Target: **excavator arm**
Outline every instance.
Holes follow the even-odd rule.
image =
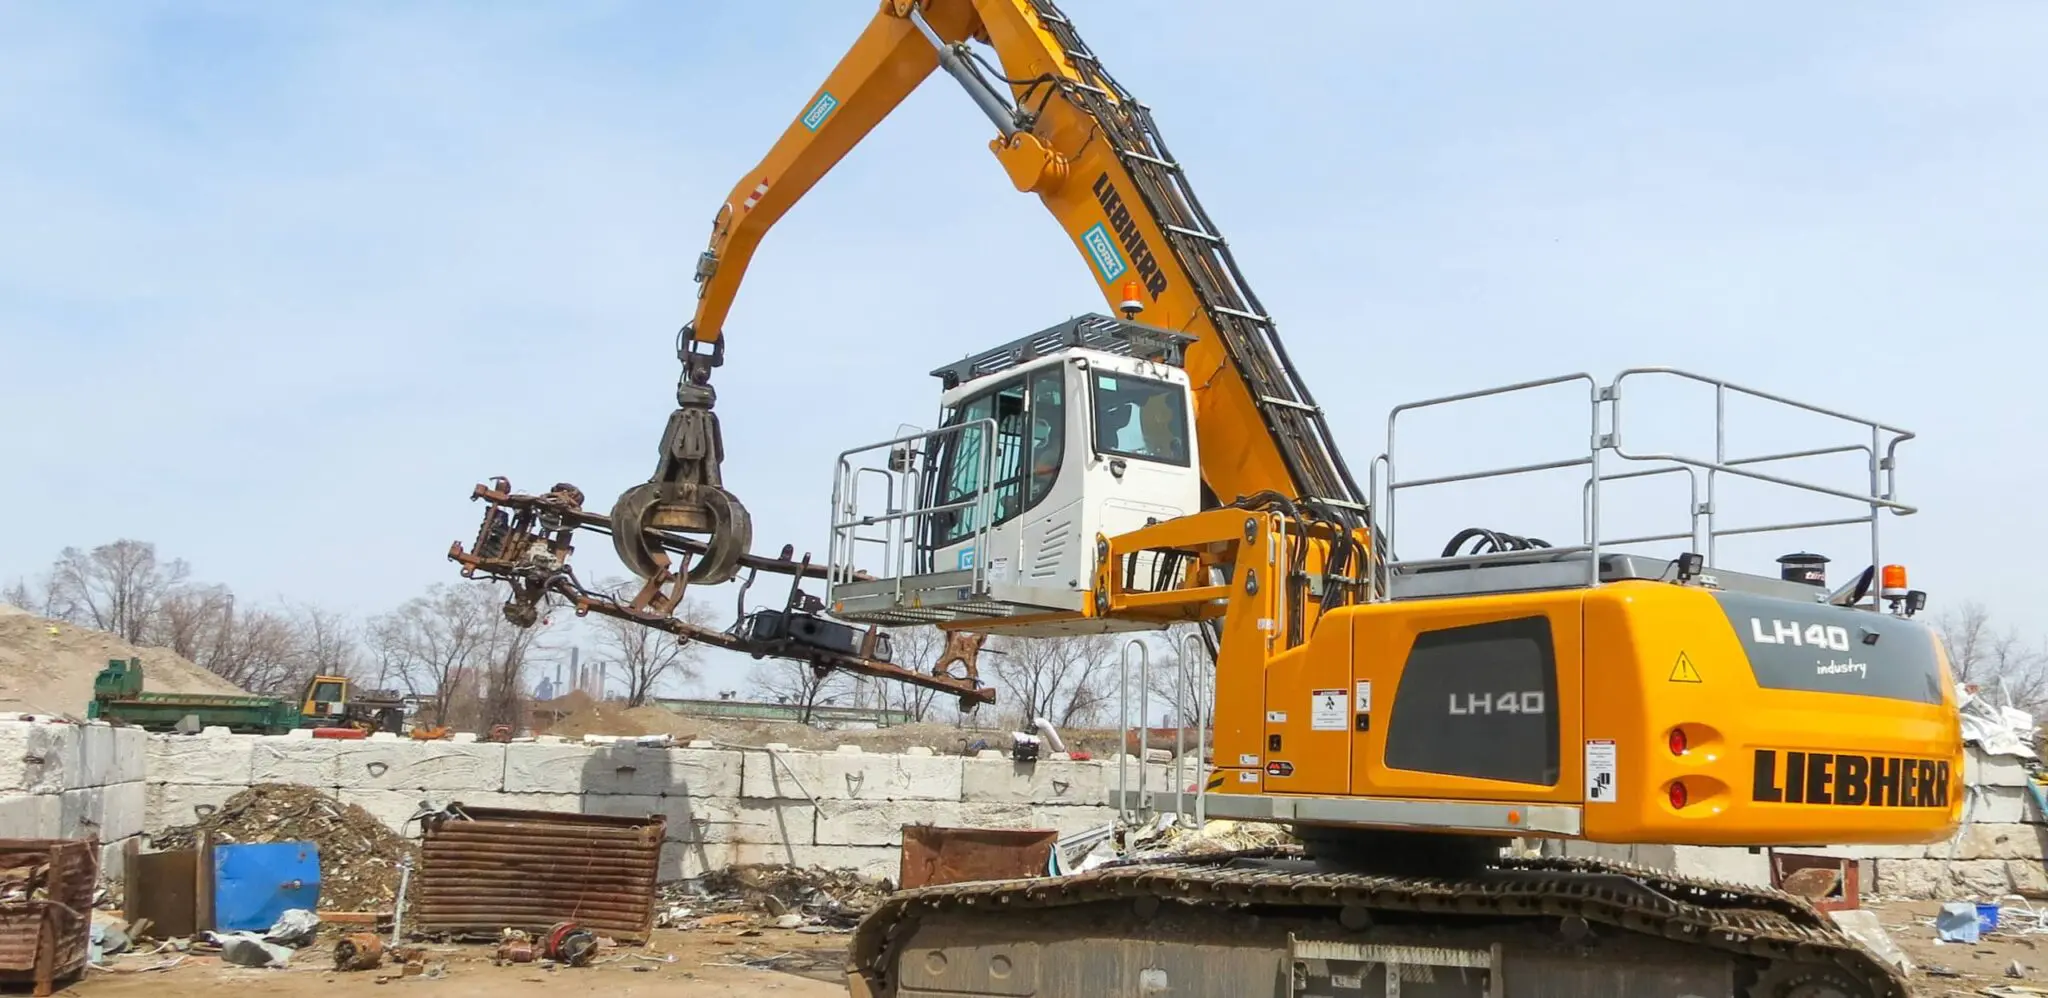
[[[745,509],[722,487],[710,375],[724,358],[724,321],[750,258],[769,228],[933,71],[944,67],[997,128],[990,147],[1017,190],[1037,195],[1085,260],[1105,298],[1126,315],[1194,337],[1184,361],[1192,383],[1205,486],[1219,503],[1280,502],[1324,527],[1321,536],[1347,539],[1322,559],[1325,609],[1363,598],[1369,525],[1365,498],[1338,452],[1327,422],[1287,356],[1266,313],[1161,137],[1149,111],[1112,79],[1052,0],[884,0],[880,10],[758,166],[745,174],[714,214],[710,243],[697,264],[697,311],[677,342],[684,372],[654,478],[623,495],[611,514],[620,557],[632,571],[653,583],[676,579],[649,529],[710,533],[709,550],[688,573],[688,581],[712,583],[732,578],[744,547]],[[987,43],[997,60],[991,64],[967,43]]]

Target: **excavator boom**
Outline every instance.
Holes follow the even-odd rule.
[[[1363,598],[1367,499],[1336,448],[1328,423],[1276,335],[1274,321],[1246,282],[1227,243],[1202,207],[1145,106],[1113,79],[1052,0],[888,0],[757,166],[744,175],[714,214],[711,237],[695,271],[700,286],[696,314],[678,337],[685,384],[652,481],[628,493],[612,511],[622,558],[644,579],[666,568],[641,526],[715,531],[719,507],[740,508],[717,484],[715,433],[690,429],[714,421],[703,390],[726,351],[725,320],[746,268],[765,232],[934,70],[943,66],[997,127],[990,147],[1017,189],[1037,195],[1088,264],[1106,300],[1128,316],[1193,337],[1184,362],[1193,387],[1196,432],[1210,453],[1199,470],[1210,495],[1224,504],[1260,494],[1286,497],[1316,520],[1340,526],[1338,544],[1324,569],[1329,607]],[[727,579],[738,551],[713,542],[714,554],[700,561],[695,582]],[[965,44],[973,38],[990,43],[999,65],[989,64]]]

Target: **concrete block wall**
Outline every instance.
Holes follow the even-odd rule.
[[[139,730],[96,723],[0,718],[0,838],[98,838],[103,847],[102,868],[111,875],[119,875],[122,845],[144,832],[147,804],[145,735]]]
[[[1986,899],[2010,893],[2048,896],[2048,868],[2044,868],[2043,856],[2048,853],[2048,815],[2042,815],[2030,797],[2027,765],[2013,756],[1988,756],[1971,745],[1964,760],[1967,794],[1963,825],[1950,840],[1933,844],[1900,846],[1835,846],[1785,851],[1845,857],[1865,861],[1865,890],[1892,897],[1956,899],[1974,896]]]
[[[1051,828],[1066,834],[1100,826],[1114,817],[1106,802],[1117,775],[1114,761],[1049,758],[1022,765],[995,751],[968,758],[919,752],[871,755],[848,747],[835,751],[644,745],[623,739],[593,744],[544,738],[510,743],[415,742],[386,735],[359,740],[312,739],[301,734],[266,737],[211,731],[195,736],[165,734],[146,737],[148,786],[142,826],[151,832],[194,823],[251,783],[282,782],[319,787],[413,837],[420,828],[409,820],[424,802],[635,816],[661,814],[668,820],[662,874],[676,880],[734,864],[771,863],[855,868],[868,876],[897,877],[902,828],[906,824]],[[1153,764],[1146,779],[1152,787],[1164,786],[1167,768]],[[1135,788],[1138,766],[1133,758],[1126,764]]]

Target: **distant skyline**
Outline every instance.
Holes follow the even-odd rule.
[[[715,206],[807,102],[874,6],[810,0],[765,7],[621,2],[567,5],[9,4],[0,16],[0,414],[6,434],[0,583],[41,572],[62,548],[141,538],[254,603],[289,597],[366,617],[458,575],[444,551],[475,532],[470,485],[502,474],[527,491],[573,481],[598,509],[647,476],[674,393],[673,337],[694,303],[691,273]],[[2048,319],[2048,5],[1980,2],[1867,5],[1325,5],[1312,18],[1267,15],[1223,0],[1070,0],[1066,8],[1113,73],[1150,106],[1363,475],[1395,403],[1568,371],[1674,364],[1874,416],[1919,430],[1898,474],[1919,515],[1886,523],[1887,559],[1907,562],[1933,613],[1973,598],[2033,637],[2048,586],[2026,555],[2048,471],[2023,448],[2048,419],[2036,332]],[[728,362],[717,374],[729,483],[753,512],[758,549],[824,552],[831,460],[841,450],[933,420],[936,365],[1103,304],[1083,260],[1034,199],[1016,194],[986,148],[989,125],[948,77],[936,74],[767,237],[730,317]],[[1571,507],[1505,490],[1489,508],[1437,498],[1402,505],[1401,554],[1427,553],[1470,522],[1520,532],[1574,530]],[[1530,408],[1412,438],[1446,467],[1536,458]],[[1869,559],[1840,531],[1816,540],[1842,578]],[[751,659],[719,655],[700,690],[741,687]],[[607,545],[586,543],[576,557],[585,580],[618,573]],[[1730,548],[1750,571],[1802,543],[1772,541]],[[1760,494],[1757,515],[1801,516],[1800,508]],[[706,595],[724,622],[734,602],[729,586]],[[1582,434],[1561,409],[1552,442]]]

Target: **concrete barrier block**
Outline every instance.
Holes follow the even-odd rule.
[[[738,752],[669,748],[621,743],[599,746],[536,744],[506,745],[504,788],[506,792],[582,793],[657,796],[733,796],[739,793],[741,763]]]
[[[59,794],[59,814],[58,837],[68,839],[96,838],[105,842],[109,837],[101,830],[104,813],[104,789],[97,786],[66,790]]]
[[[2009,892],[2013,885],[2004,860],[1957,860],[1924,859],[1920,860],[1877,860],[1877,893],[1886,897],[1954,900],[1960,897],[1972,896],[1990,898]]]
[[[815,832],[817,845],[850,846],[901,846],[901,828],[907,824],[930,824],[944,827],[1017,829],[1045,827],[1034,817],[1032,808],[1026,804],[934,802],[909,808],[891,802],[838,801],[829,803],[816,817]]]
[[[344,744],[334,755],[334,771],[338,786],[345,788],[435,791],[502,791],[507,748],[504,744],[480,743],[475,744],[400,742],[375,743],[365,741]]]
[[[10,775],[15,789],[29,793],[55,794],[75,786],[84,786],[79,749],[78,726],[66,723],[37,722],[8,727],[19,731],[19,746],[5,746],[5,757],[0,766],[16,767]]]
[[[2025,761],[2018,757],[2006,755],[1989,755],[1973,747],[1967,750],[1964,769],[1965,784],[1977,786],[2018,787],[2024,788],[2030,777]]]
[[[576,793],[513,793],[481,791],[477,792],[454,792],[432,795],[437,805],[459,803],[467,806],[539,811],[557,813],[582,813],[584,805],[584,795]]]
[[[194,825],[217,811],[220,806],[244,788],[214,784],[187,785],[181,784],[149,783],[145,791],[144,830],[146,834],[158,834],[169,829]]]
[[[732,865],[777,864],[831,870],[851,869],[865,877],[895,881],[900,874],[901,860],[900,846],[865,847],[816,845],[812,846],[791,846],[779,844],[738,844],[728,847]]]
[[[284,736],[276,736],[297,740],[314,740],[313,728],[298,728],[288,731]]]
[[[1925,848],[1928,858],[1945,858],[1953,854],[1956,859],[1977,860],[2040,860],[2044,853],[2044,829],[2040,826],[2021,824],[1985,824],[1973,823],[1962,827],[1953,842]]]
[[[1815,855],[1863,860],[1922,859],[1929,857],[1929,849],[1944,849],[1945,845],[1838,845],[1836,846],[1787,848],[1779,851],[1808,855]]]
[[[714,843],[809,845],[816,843],[817,810],[809,801],[786,800],[770,801],[743,800],[738,802],[720,801],[691,801],[687,812],[671,811],[669,838],[692,836],[697,840]]]
[[[1772,881],[1769,855],[1762,850],[1752,853],[1747,847],[1719,847],[1675,846],[1670,868],[1677,874],[1752,886],[1769,887]]]
[[[667,840],[662,844],[657,877],[663,883],[701,877],[710,872],[727,868],[734,865],[731,846],[726,844]],[[690,902],[684,900],[682,906],[691,907]],[[657,901],[657,912],[663,906]]]
[[[343,743],[330,739],[301,739],[286,735],[253,737],[251,781],[255,783],[282,783],[324,788],[339,787],[335,762],[338,748]]]
[[[1114,821],[1116,812],[1113,808],[1099,805],[1085,805],[1057,806],[1033,806],[1029,813],[1029,820],[1023,827],[1054,829],[1063,837],[1099,828]]]
[[[814,796],[822,800],[920,800],[957,802],[962,799],[961,759],[884,754],[752,752],[745,765],[742,796],[751,799],[795,799]]]
[[[61,797],[57,794],[17,794],[12,796],[0,796],[0,838],[19,838],[42,839],[59,837]]]
[[[644,818],[654,815],[661,815],[666,818],[665,798],[655,795],[626,795],[585,793],[580,813],[631,818]]]
[[[147,742],[148,772],[146,778],[153,782],[159,781],[186,784],[213,784],[245,787],[253,781],[254,773],[255,739],[243,737],[221,738],[194,737],[172,734],[151,735]]]
[[[125,874],[125,850],[129,837],[102,843],[100,854],[100,875],[103,881],[110,880],[119,881]]]
[[[139,780],[109,785],[103,788],[100,822],[102,841],[115,841],[140,835],[144,832],[147,807],[147,785]]]
[[[425,796],[419,791],[403,790],[344,788],[336,791],[336,798],[345,805],[357,805],[391,829],[411,838],[419,837],[421,830],[419,823],[407,820],[418,811]],[[433,801],[437,806],[443,802]]]
[[[1998,824],[2015,824],[2038,818],[2025,787],[1988,786],[1971,788],[1971,799],[1967,801],[1966,820],[1973,823]]]
[[[13,793],[34,793],[41,782],[45,764],[43,760],[31,752],[30,742],[32,723],[8,720],[0,722],[0,796]]]
[[[101,722],[75,726],[76,768],[66,774],[66,789],[101,787],[117,781],[114,777],[116,770],[114,728]]]
[[[141,783],[148,779],[150,735],[140,728],[126,727],[109,727],[113,753],[108,776],[108,784]]]
[[[1007,759],[976,759],[962,760],[962,799],[969,802],[1014,802],[1100,805],[1108,799],[1113,768],[1103,763],[1088,761],[1020,763]],[[1132,772],[1132,787],[1137,786]]]

